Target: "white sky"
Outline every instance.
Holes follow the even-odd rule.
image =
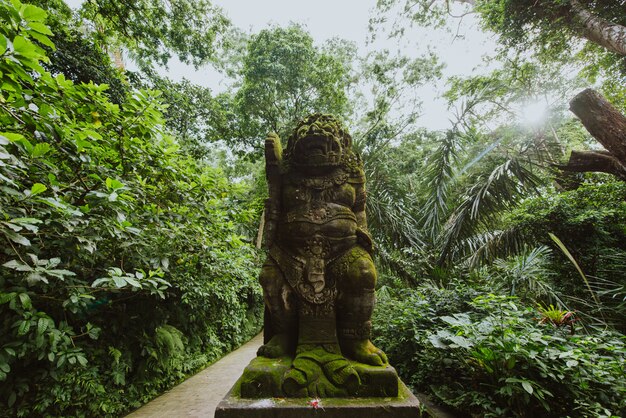
[[[397,49],[395,41],[379,40],[373,45],[366,47],[369,20],[377,0],[269,0],[214,0],[213,3],[221,7],[236,26],[249,33],[255,33],[271,24],[287,25],[291,22],[302,24],[307,28],[318,45],[331,38],[338,37],[355,42],[361,53],[377,48]],[[473,71],[486,72],[485,67],[476,69],[481,63],[483,55],[493,53],[496,47],[495,41],[480,31],[473,16],[469,15],[464,18],[458,29],[461,39],[455,37],[458,21],[453,22],[448,31],[420,28],[407,32],[402,53],[417,57],[430,49],[434,51],[446,65],[442,81],[423,87],[420,92],[423,102],[423,115],[418,121],[418,125],[431,129],[444,129],[449,127],[450,114],[447,110],[444,101],[438,97],[445,89],[444,79],[452,75],[470,75]],[[186,78],[195,83],[209,87],[215,92],[223,91],[227,86],[224,82],[224,76],[207,66],[196,71],[193,67],[182,64],[176,60],[172,60],[169,65],[169,70],[163,73],[175,80]],[[83,0],[66,0],[67,4],[75,8],[81,4]]]

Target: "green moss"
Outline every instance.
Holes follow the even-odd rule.
[[[398,378],[395,369],[389,366],[373,366],[346,360],[339,355],[325,350],[321,347],[316,347],[303,352],[294,360],[288,357],[273,359],[258,357],[252,360],[233,389],[233,396],[255,399],[266,398],[309,398],[313,397],[326,398],[360,397],[395,398],[398,394]]]

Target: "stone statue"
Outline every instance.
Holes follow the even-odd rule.
[[[241,391],[243,397],[288,397],[397,396],[398,379],[394,369],[389,366],[386,355],[370,342],[371,318],[375,300],[376,271],[371,256],[373,244],[367,229],[365,210],[365,178],[361,159],[351,148],[351,137],[338,120],[331,115],[313,114],[298,124],[288,141],[284,155],[277,134],[270,134],[265,142],[266,171],[270,196],[266,203],[265,239],[268,255],[260,276],[265,302],[265,343],[258,351],[258,358],[243,372]]]

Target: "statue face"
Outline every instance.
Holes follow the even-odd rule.
[[[350,145],[349,140],[346,136],[339,121],[329,115],[315,114],[301,122],[290,139],[289,147],[293,162],[297,165],[302,167],[319,168],[324,168],[337,166],[341,164],[343,152],[346,152],[345,147]]]
[[[297,140],[294,149],[294,160],[298,165],[305,166],[316,166],[320,167],[329,166],[336,166],[340,164],[343,149],[339,138],[333,136],[315,135],[306,136]]]

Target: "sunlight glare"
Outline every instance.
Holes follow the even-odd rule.
[[[541,124],[545,119],[547,115],[548,111],[548,105],[543,101],[527,102],[521,109],[521,113],[522,119],[525,123],[531,126],[537,126]]]

